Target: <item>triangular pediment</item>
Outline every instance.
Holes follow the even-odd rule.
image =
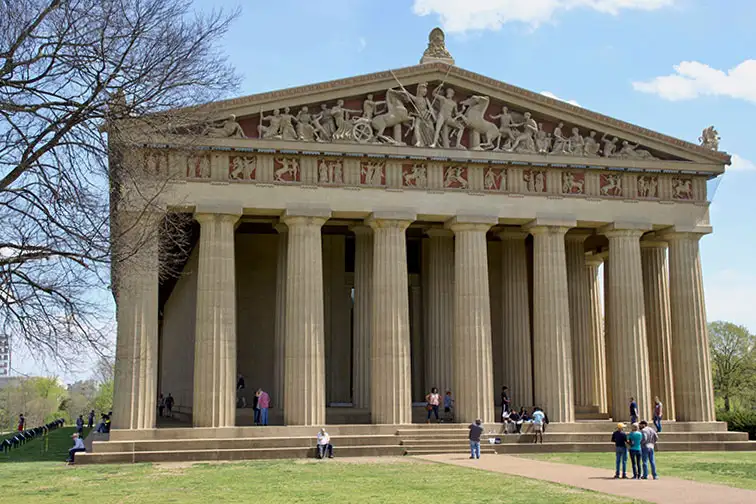
[[[686,161],[714,166],[728,164],[731,158],[725,153],[671,137],[444,63],[432,63],[232,99],[212,104],[219,123],[204,130],[205,135],[216,138],[229,136],[255,143],[280,142],[280,150],[299,142],[318,145],[317,150],[328,150],[327,145],[353,144],[449,150],[490,151],[492,158],[542,157],[545,163],[557,159],[585,159],[585,164],[600,164],[602,159],[624,160],[645,165],[650,161]],[[233,114],[235,123],[226,119]]]

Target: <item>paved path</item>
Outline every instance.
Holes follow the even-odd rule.
[[[552,482],[604,493],[661,504],[677,503],[692,504],[710,504],[718,502],[732,504],[756,504],[756,491],[733,488],[728,486],[702,483],[674,478],[661,478],[655,481],[614,480],[611,473],[603,469],[541,461],[504,455],[483,456],[480,460],[470,460],[468,455],[446,455],[416,456],[424,460],[503,473]]]

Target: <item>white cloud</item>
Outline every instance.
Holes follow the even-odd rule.
[[[669,101],[688,100],[707,95],[716,96],[726,96],[756,103],[756,60],[750,59],[725,72],[696,61],[684,61],[674,66],[675,74],[660,76],[645,82],[633,82],[634,89],[638,91],[655,94]]]
[[[732,165],[727,170],[742,171],[756,171],[756,163],[753,162],[736,154],[732,154]]]
[[[365,38],[364,37],[360,37],[358,40],[358,52],[362,52],[366,47],[367,43]]]
[[[616,16],[622,9],[653,10],[673,5],[676,0],[414,0],[413,11],[420,16],[435,14],[439,16],[443,28],[450,33],[463,32],[470,30],[498,30],[507,22],[521,22],[535,27],[551,20],[556,13],[580,8],[589,9]]]
[[[560,97],[549,91],[542,91],[540,94],[547,97],[568,103],[572,105],[580,107],[581,106],[577,101],[573,100],[566,100]]]

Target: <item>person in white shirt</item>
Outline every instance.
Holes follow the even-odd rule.
[[[69,456],[66,462],[73,464],[74,462],[75,453],[82,452],[86,452],[85,446],[82,439],[79,437],[78,433],[75,433],[71,436],[74,442],[74,446],[69,450]]]
[[[320,459],[325,458],[327,451],[328,455],[328,458],[333,458],[333,447],[330,441],[330,437],[325,428],[321,428],[317,435],[317,444],[318,452],[317,457]]]

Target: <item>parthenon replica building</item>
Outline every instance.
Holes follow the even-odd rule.
[[[497,420],[498,391],[508,385],[513,406],[542,406],[553,423],[570,423],[593,414],[627,420],[629,397],[637,399],[641,416],[650,418],[655,395],[663,401],[665,420],[713,423],[715,415],[699,246],[700,238],[711,232],[706,182],[723,173],[731,157],[719,151],[716,131],[707,127],[698,143],[685,142],[456,67],[439,28],[433,31],[419,65],[212,103],[213,117],[203,124],[177,125],[128,144],[146,174],[167,180],[157,201],[163,213],[141,209],[123,187],[114,222],[139,221],[138,229],[161,229],[119,265],[115,285],[118,315],[117,352],[113,426],[121,430],[155,429],[158,393],[169,394],[193,427],[223,428],[252,422],[237,405],[236,376],[244,375],[248,403],[259,387],[271,394],[271,424],[292,426],[413,423],[413,403],[421,403],[431,387],[454,392],[456,422]],[[187,228],[188,252],[173,277],[160,275],[162,221],[172,212],[193,217]]]

